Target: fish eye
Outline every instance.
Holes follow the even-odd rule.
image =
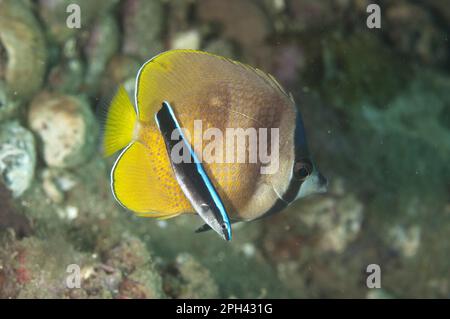
[[[227,227],[226,224],[222,224],[221,226],[224,231]]]
[[[295,163],[293,172],[296,179],[299,180],[303,181],[304,180],[311,174],[313,170],[313,167],[312,162],[306,159],[302,159]]]

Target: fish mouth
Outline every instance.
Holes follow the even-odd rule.
[[[205,223],[194,232],[197,233],[201,233],[206,231],[211,230],[215,231],[223,240],[227,241],[231,241],[232,237],[231,232],[231,224],[225,228],[223,226],[219,228],[215,227],[215,228],[210,226],[209,224]]]
[[[215,223],[215,228],[212,228],[226,241],[230,241],[232,237],[231,234],[231,224],[227,221],[222,220],[221,222],[217,223]]]
[[[306,179],[302,184],[298,193],[296,199],[307,197],[314,194],[322,194],[327,192],[328,186],[328,181],[319,171],[315,170],[314,171],[310,176],[309,175]]]
[[[318,182],[318,186],[317,193],[325,193],[328,191],[328,187],[329,183],[328,179],[319,172],[317,174]]]
[[[230,241],[231,239],[231,235],[228,235],[230,234],[226,231],[225,231],[221,233],[221,237],[226,241]]]
[[[232,236],[231,235],[231,225],[228,220],[224,220],[220,213],[220,212],[214,210],[206,204],[202,204],[199,208],[198,213],[203,220],[222,238],[226,241],[230,241]]]
[[[231,239],[231,231],[229,227],[225,226],[223,225],[225,224],[219,225],[221,224],[212,226],[210,225],[213,230],[218,234],[219,234],[222,239],[226,241],[230,241]]]

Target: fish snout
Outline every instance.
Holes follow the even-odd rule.
[[[328,183],[329,185],[328,179],[319,172],[318,173],[318,178],[319,192],[321,193],[325,193],[328,189]]]

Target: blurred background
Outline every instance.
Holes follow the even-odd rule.
[[[173,0],[99,0],[0,0],[0,298],[275,298],[365,298],[450,298],[450,67],[449,50],[450,7],[447,0],[377,1],[381,8],[381,29],[369,29],[366,24],[369,1],[361,0]],[[303,115],[311,150],[320,169],[330,179],[330,193],[298,202],[276,216],[234,227],[234,240],[227,244],[214,233],[193,234],[202,221],[192,215],[165,221],[137,218],[116,204],[109,189],[109,172],[114,159],[103,159],[99,153],[99,124],[95,115],[97,108],[109,100],[119,84],[124,83],[131,93],[139,65],[158,53],[173,48],[200,49],[236,59],[272,73],[294,97]],[[67,265],[79,264],[82,278],[81,289],[66,288]],[[381,289],[369,289],[366,285],[368,264],[381,266]],[[81,28],[67,28],[67,5],[75,3],[81,8]]]

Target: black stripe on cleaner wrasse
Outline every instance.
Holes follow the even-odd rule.
[[[121,85],[113,99],[106,116],[102,145],[104,155],[108,156],[121,151],[111,171],[111,187],[114,197],[121,205],[139,216],[166,219],[183,214],[197,214],[206,224],[199,228],[198,232],[213,228],[224,240],[231,240],[231,223],[255,220],[281,211],[294,201],[312,194],[326,192],[327,181],[318,171],[310,156],[300,112],[293,99],[272,76],[250,66],[205,52],[190,50],[172,50],[160,54],[143,64],[136,77],[134,102]],[[177,150],[188,150],[181,153],[182,163],[174,159],[173,154]],[[178,137],[173,140],[173,133]]]
[[[226,240],[231,240],[231,227],[227,213],[221,199],[192,148],[187,141],[182,132],[171,106],[168,102],[163,102],[162,107],[156,114],[155,118],[158,126],[164,139],[169,157],[172,152],[174,146],[179,142],[171,138],[174,131],[177,130],[181,141],[188,150],[190,158],[190,160],[177,162],[170,160],[174,172],[177,180],[182,190],[195,210],[207,224],[210,227]]]

